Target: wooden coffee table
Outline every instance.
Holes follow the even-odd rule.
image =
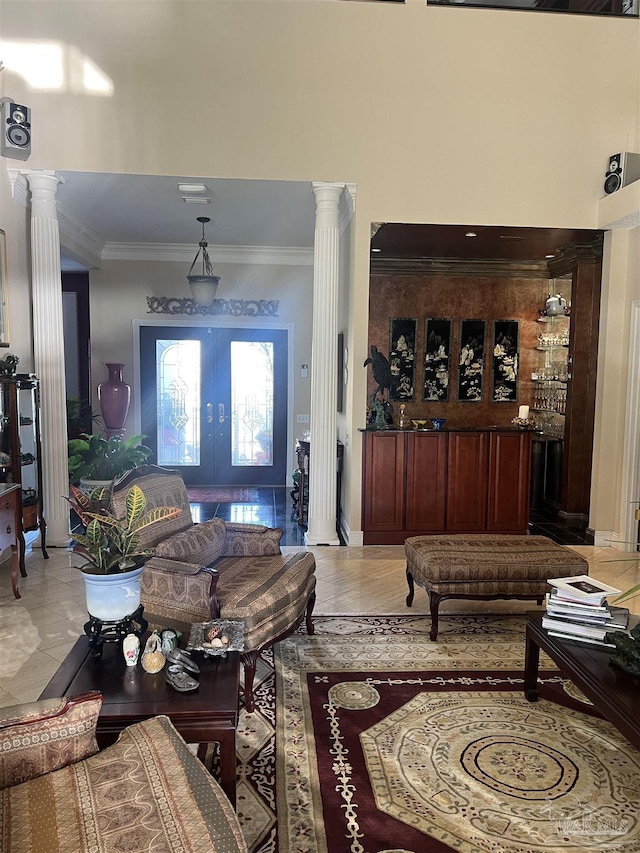
[[[235,807],[236,769],[235,737],[239,711],[239,653],[231,652],[224,657],[208,657],[194,653],[194,659],[200,667],[199,690],[186,693],[178,692],[166,683],[164,670],[156,674],[145,673],[139,662],[135,667],[126,667],[120,643],[104,643],[102,658],[97,658],[91,653],[87,637],[82,636],[77,641],[42,693],[40,699],[76,695],[96,690],[103,694],[104,700],[97,724],[97,741],[101,748],[114,742],[121,731],[131,724],[158,715],[167,715],[187,743],[205,744],[215,742],[220,743],[220,784]]]
[[[636,748],[640,749],[640,693],[637,679],[610,665],[611,649],[550,636],[542,626],[542,612],[527,614],[524,684],[525,697],[530,701],[536,701],[538,697],[537,685],[539,662],[539,654],[541,649],[556,663],[561,671],[592,701],[594,705]],[[638,622],[638,617],[631,617],[631,626]]]

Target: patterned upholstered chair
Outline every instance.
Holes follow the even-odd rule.
[[[98,752],[95,731],[103,697],[95,692],[74,698],[52,699],[0,709],[0,849],[6,853],[23,853],[28,850],[45,850],[49,853],[84,853],[89,850],[178,850],[188,853],[246,853],[247,849],[236,814],[219,785],[188,747],[166,716],[151,718],[125,729],[114,744]]]
[[[193,524],[185,485],[179,473],[147,464],[135,469],[114,483],[111,508],[118,515],[123,515],[127,490],[135,483],[143,489],[149,509],[162,505],[178,506],[183,513],[163,524],[155,525],[144,544],[156,547],[156,556],[148,562],[142,576],[141,601],[145,609],[145,616],[152,624],[193,623],[219,618],[244,621],[245,649],[241,657],[243,663],[245,708],[250,712],[254,709],[253,686],[257,659],[261,651],[294,631],[306,619],[307,632],[313,633],[312,613],[315,600],[315,558],[310,552],[304,551],[283,555],[280,549],[281,529],[251,524],[230,523],[217,518],[200,524]]]

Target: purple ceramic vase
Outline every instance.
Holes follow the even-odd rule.
[[[130,402],[131,389],[129,385],[124,382],[122,372],[124,364],[120,363],[105,363],[109,373],[108,379],[98,386],[98,398],[105,427],[103,431],[107,437],[123,435]]]

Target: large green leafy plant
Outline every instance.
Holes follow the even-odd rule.
[[[165,506],[146,511],[146,499],[141,487],[134,485],[127,492],[125,518],[119,519],[108,509],[110,489],[101,487],[88,494],[71,484],[71,497],[65,498],[77,514],[85,528],[85,533],[73,533],[74,545],[72,550],[86,558],[87,562],[80,566],[80,570],[88,574],[111,574],[125,572],[140,566],[155,553],[155,548],[143,548],[140,543],[140,533],[159,523],[178,516],[181,512],[181,508]]]
[[[143,443],[145,435],[134,435],[124,439],[117,437],[104,438],[101,434],[92,435],[84,433],[79,437],[68,441],[68,466],[70,483],[78,484],[81,479],[108,481],[144,463],[153,451]]]

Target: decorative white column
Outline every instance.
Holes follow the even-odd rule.
[[[314,270],[310,426],[311,436],[309,485],[308,528],[305,538],[307,545],[340,545],[336,529],[337,383],[338,285],[339,263],[339,205],[344,183],[312,183],[316,201],[316,215],[314,245]]]
[[[31,238],[33,330],[35,371],[40,380],[43,477],[43,513],[47,526],[47,545],[65,547],[69,538],[69,508],[62,498],[68,491],[66,395],[59,229],[56,202],[57,187],[62,179],[54,173],[46,171],[26,171],[26,176],[31,193]]]

